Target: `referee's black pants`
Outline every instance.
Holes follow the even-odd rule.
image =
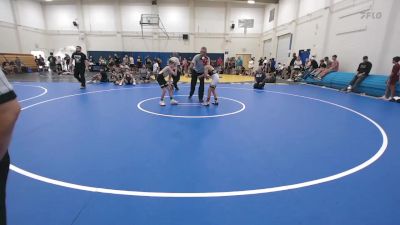
[[[191,81],[190,98],[194,94],[197,83],[198,76],[204,75],[202,73],[198,73],[193,70],[192,71]],[[200,78],[199,77],[200,83],[200,85],[198,91],[198,95],[200,103],[201,102],[203,101],[204,93],[204,77]]]
[[[84,87],[85,85],[86,87],[85,73],[85,69],[77,69],[77,67],[74,71],[74,77],[82,84],[80,85]]]
[[[178,69],[177,74],[176,76],[172,76],[173,80],[173,84],[176,90],[179,90],[178,85],[177,85],[180,80],[181,75],[181,71],[179,70]]]
[[[6,186],[9,169],[10,162],[10,158],[8,153],[6,153],[6,154],[0,162],[0,225],[5,225],[7,224],[6,211]]]

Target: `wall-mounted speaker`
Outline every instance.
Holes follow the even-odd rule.
[[[183,36],[183,40],[189,40],[189,35],[187,34],[183,34],[182,38]]]
[[[157,0],[152,0],[152,5],[157,5]]]

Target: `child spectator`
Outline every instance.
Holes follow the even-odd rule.
[[[142,68],[139,68],[139,79],[144,81],[146,83],[150,81],[150,73],[147,68],[143,65]],[[156,78],[158,74],[155,74]]]

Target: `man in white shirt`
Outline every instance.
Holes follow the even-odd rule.
[[[133,68],[135,64],[134,62],[134,58],[135,57],[131,56],[129,58],[129,64],[130,68]]]
[[[255,64],[254,59],[255,58],[251,58],[248,64],[249,71],[249,75],[252,75],[254,67],[254,62]]]
[[[154,59],[153,67],[153,71],[152,71],[154,76],[157,77],[158,74],[160,69],[159,64],[157,58],[155,61]]]

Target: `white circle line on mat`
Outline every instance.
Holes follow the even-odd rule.
[[[42,86],[31,85],[19,84],[15,84],[14,82],[13,86],[17,85],[18,86],[32,87],[39,88],[43,90],[44,91],[39,94],[35,96],[21,100],[19,100],[20,103],[31,100],[37,98],[41,97],[42,96],[47,94],[48,90]]]
[[[158,113],[147,110],[142,107],[142,104],[148,101],[149,101],[161,98],[159,97],[154,97],[142,100],[137,104],[137,108],[142,111],[146,113],[158,116],[165,117],[177,118],[188,119],[201,119],[212,118],[223,117],[232,115],[237,114],[245,110],[246,107],[244,103],[234,99],[219,96],[218,98],[221,99],[229,100],[237,103],[241,105],[240,109],[233,112],[221,114],[210,115],[200,116],[182,115],[178,115],[166,114]],[[181,106],[202,106],[199,104],[195,103],[191,103],[189,104],[185,104]],[[174,96],[181,97],[187,97],[187,95],[176,95]],[[179,105],[180,104],[176,105],[179,106]]]
[[[191,193],[179,192],[153,192],[137,191],[121,190],[97,187],[88,186],[71,183],[45,177],[22,169],[14,165],[10,165],[10,169],[15,172],[20,174],[42,182],[68,188],[85,191],[92,192],[109,194],[130,196],[151,197],[178,198],[200,198],[223,197],[241,196],[263,194],[291,190],[312,186],[336,180],[350,175],[360,171],[371,165],[381,157],[386,151],[388,144],[388,138],[385,131],[377,122],[365,115],[357,111],[338,104],[316,98],[282,92],[270,91],[266,91],[264,92],[303,98],[324,103],[344,109],[357,115],[363,118],[374,125],[379,131],[382,137],[382,143],[380,148],[372,157],[360,164],[352,168],[342,172],[329,176],[313,180],[287,185],[266,188],[246,190],[219,192],[195,192]],[[23,108],[23,110],[48,102],[71,97],[89,94],[114,91],[119,90],[123,90],[134,89],[132,88],[126,88],[122,89],[112,89],[69,95],[43,101]],[[244,90],[254,90],[252,89],[229,87],[219,87],[222,88]]]

